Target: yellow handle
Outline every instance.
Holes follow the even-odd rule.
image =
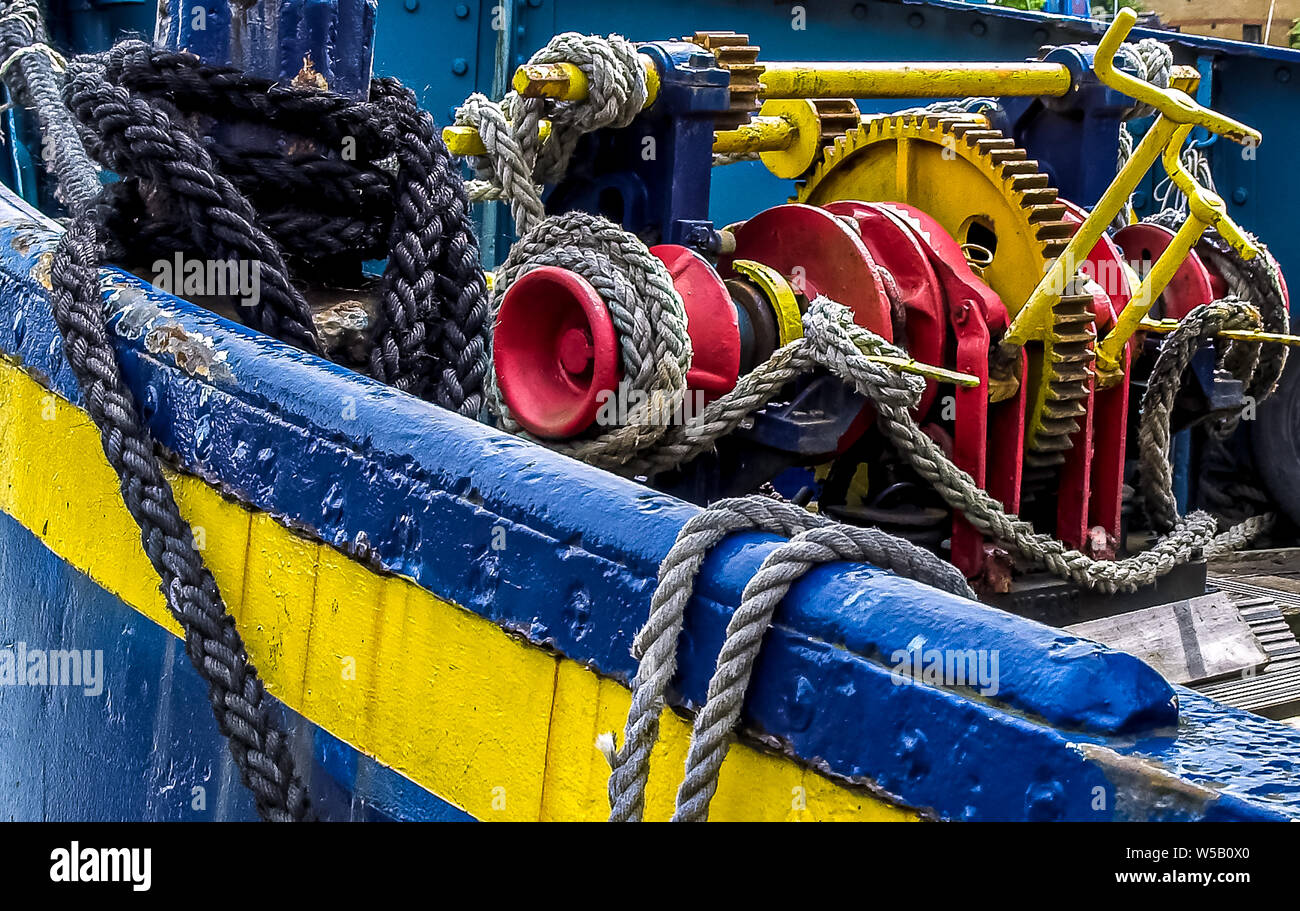
[[[1150,106],[1174,122],[1201,126],[1214,133],[1241,143],[1259,141],[1261,137],[1257,131],[1233,119],[1201,106],[1179,89],[1161,89],[1114,67],[1114,57],[1137,20],[1137,14],[1130,8],[1126,7],[1119,10],[1110,26],[1100,41],[1094,57],[1093,67],[1099,79],[1108,86]]]
[[[1189,221],[1126,308],[1117,325],[1098,347],[1098,374],[1102,385],[1116,381],[1122,347],[1206,226],[1214,225],[1226,240],[1247,259],[1256,254],[1244,233],[1231,221],[1221,198],[1200,186],[1181,164],[1182,142],[1195,125],[1240,142],[1259,142],[1261,135],[1248,126],[1203,107],[1178,88],[1161,89],[1115,68],[1113,59],[1138,18],[1130,8],[1121,9],[1099,43],[1092,65],[1101,82],[1155,108],[1159,115],[1130,158],[1013,319],[997,348],[1002,360],[1011,362],[1024,344],[1048,331],[1052,312],[1077,268],[1114,218],[1149,168],[1161,157],[1175,185],[1189,198]]]
[[[1163,164],[1174,185],[1189,199],[1189,217],[1194,218],[1207,226],[1213,226],[1243,259],[1250,260],[1258,256],[1258,250],[1245,233],[1228,215],[1223,200],[1215,193],[1199,185],[1182,163],[1182,147],[1194,126],[1189,124],[1179,128],[1163,155]]]

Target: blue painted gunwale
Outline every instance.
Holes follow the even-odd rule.
[[[696,508],[448,413],[275,342],[115,272],[104,283],[120,357],[153,432],[183,467],[248,504],[384,570],[398,573],[530,640],[626,682],[635,670],[629,644],[646,613],[658,563]],[[1300,732],[1227,708],[1179,688],[1179,718],[1174,726],[1170,689],[1140,662],[1011,615],[971,604],[865,565],[816,569],[788,595],[765,644],[744,718],[750,734],[839,776],[869,784],[904,804],[952,819],[1300,819]],[[0,198],[0,352],[13,356],[52,390],[75,404],[81,400],[50,318],[46,293],[34,276],[40,255],[53,248],[52,223],[4,191]],[[727,619],[747,580],[778,539],[753,534],[729,538],[706,563],[683,638],[675,704],[691,707],[701,701]],[[931,648],[999,648],[1004,686],[995,704],[926,685],[894,686],[884,657],[919,637]],[[194,377],[143,349],[147,327],[163,321],[206,339],[223,358],[210,377]],[[494,552],[488,544],[497,525],[506,527],[507,550]],[[1093,808],[1096,793],[1109,794],[1104,811]]]

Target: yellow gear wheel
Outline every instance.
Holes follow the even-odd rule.
[[[985,118],[975,115],[902,114],[872,118],[829,145],[807,179],[797,184],[792,201],[820,205],[842,200],[902,202],[922,210],[936,220],[961,245],[973,244],[989,251],[989,261],[981,270],[983,279],[1015,316],[1053,260],[1062,252],[1074,229],[1048,178],[1015,142],[989,127]],[[1091,296],[1072,286],[1055,309],[1051,332],[1040,343],[1029,346],[1030,365],[1027,377],[1026,467],[1048,469],[1061,464],[1087,407],[1095,331]]]

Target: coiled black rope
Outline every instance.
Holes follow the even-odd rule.
[[[308,350],[320,350],[306,307],[288,279],[289,269],[319,275],[343,254],[358,260],[387,258],[370,366],[373,377],[470,417],[481,411],[488,300],[471,213],[459,170],[412,92],[395,79],[374,79],[368,103],[313,88],[272,83],[231,68],[204,64],[191,53],[160,50],[140,41],[124,41],[103,54],[74,60],[65,100],[83,125],[85,146],[103,164],[125,178],[104,200],[106,226],[136,255],[182,250],[261,262],[262,288],[271,288],[271,299],[250,316],[253,326]],[[275,140],[254,148],[233,148],[220,139],[242,129],[263,130]],[[140,139],[141,128],[165,120],[175,136],[173,149]],[[213,123],[219,124],[217,139],[198,138]]]
[[[413,94],[394,80],[374,80],[371,103],[354,102],[320,90],[272,85],[227,68],[204,66],[192,55],[159,51],[132,40],[101,54],[73,60],[63,94],[88,152],[122,179],[81,200],[51,262],[53,313],[64,339],[65,355],[77,378],[128,510],[139,526],[144,550],[161,579],[167,605],[185,632],[187,654],[209,687],[210,703],[260,815],[271,822],[312,819],[310,800],[256,670],[181,514],[113,348],[101,299],[100,268],[113,254],[200,251],[207,257],[253,262],[260,270],[262,293],[243,316],[256,328],[308,351],[321,351],[310,309],[290,278],[289,264],[312,266],[340,254],[389,257],[371,366],[375,377],[472,416],[482,405],[481,351],[488,310],[484,277],[460,175]],[[213,114],[297,132],[275,148],[238,152],[200,139],[197,124]]]

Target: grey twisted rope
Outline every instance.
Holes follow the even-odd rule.
[[[1150,549],[1120,561],[1099,561],[1033,529],[1031,524],[1007,513],[1003,506],[949,460],[938,445],[924,433],[909,412],[919,397],[916,383],[903,395],[898,394],[905,387],[899,375],[888,371],[863,372],[853,361],[851,353],[868,350],[900,356],[903,352],[853,323],[848,309],[826,302],[811,309],[804,329],[818,347],[818,359],[873,401],[879,425],[916,472],[933,484],[942,497],[980,531],[1056,575],[1102,592],[1132,591],[1159,578],[1193,557],[1212,542],[1218,524],[1212,515],[1197,512],[1178,519],[1167,534]],[[879,379],[884,372],[884,387]]]
[[[628,463],[626,469],[646,474],[682,463],[705,451],[755,409],[770,401],[790,378],[815,366],[825,368],[872,401],[881,428],[916,472],[933,485],[950,507],[959,510],[981,532],[1059,577],[1105,593],[1136,590],[1186,562],[1212,543],[1218,525],[1213,516],[1199,512],[1177,519],[1169,533],[1148,550],[1120,561],[1099,561],[1033,529],[1031,524],[1014,516],[948,459],[939,446],[923,432],[911,414],[925,386],[921,378],[896,372],[887,365],[868,358],[872,355],[906,356],[902,350],[855,324],[848,309],[827,299],[817,299],[804,316],[804,337],[787,345],[749,375],[732,391],[710,404],[699,422],[683,427],[672,427],[654,451]]]
[[[698,572],[708,551],[728,534],[744,529],[769,530],[794,537],[770,553],[744,590],[740,606],[731,619],[705,703],[695,717],[684,779],[678,791],[674,821],[705,821],[765,632],[782,597],[811,566],[841,560],[873,562],[956,594],[974,597],[961,573],[930,553],[878,530],[829,523],[782,501],[755,497],[719,502],[687,523],[661,566],[648,620],[633,644],[640,659],[622,749],[610,756],[610,821],[642,820],[650,752],[657,739],[666,690],[676,670],[675,648]],[[717,408],[715,427],[725,428],[737,412],[767,394],[798,365],[819,364],[872,400],[881,427],[910,464],[977,528],[1057,575],[1105,592],[1130,591],[1159,577],[1203,550],[1211,554],[1242,547],[1268,527],[1272,517],[1253,517],[1216,536],[1217,520],[1207,513],[1164,515],[1170,532],[1148,551],[1121,561],[1099,561],[1072,549],[1012,515],[953,464],[910,415],[924,387],[921,378],[897,373],[867,356],[905,353],[854,323],[849,309],[819,297],[804,316],[805,336],[773,355],[779,366],[770,382],[760,378],[730,403]],[[1157,458],[1163,438],[1165,473],[1153,473],[1149,483],[1164,487],[1170,504],[1172,477],[1167,465],[1169,417],[1174,393],[1198,340],[1222,328],[1251,324],[1253,312],[1235,302],[1222,302],[1194,313],[1162,352],[1143,411],[1144,457]]]
[[[1226,299],[1196,308],[1180,320],[1178,328],[1164,338],[1142,402],[1138,434],[1142,493],[1148,517],[1157,530],[1164,531],[1175,527],[1179,519],[1176,500],[1173,494],[1173,470],[1170,458],[1171,440],[1169,417],[1184,373],[1202,342],[1227,329],[1258,329],[1262,322],[1254,307],[1234,299]],[[1233,361],[1230,372],[1248,388],[1258,363],[1257,355]],[[1256,534],[1272,525],[1272,516],[1258,516],[1247,520],[1238,535],[1254,530]],[[1236,538],[1233,528],[1223,540],[1214,545],[1220,549]],[[1256,353],[1259,345],[1249,345]]]
[[[62,103],[60,85],[49,56],[43,53],[26,52],[30,48],[47,45],[48,37],[36,0],[15,0],[4,5],[0,18],[0,59],[11,61],[3,80],[15,100],[24,107],[35,111],[43,141],[43,154],[47,167],[59,177],[56,193],[72,212],[89,203],[99,189],[98,169],[85,150],[72,115]]]
[[[568,32],[557,35],[529,59],[532,64],[567,62],[578,66],[588,80],[588,97],[579,101],[555,103],[549,112],[546,98],[525,98],[511,91],[499,105],[481,94],[472,94],[457,111],[456,123],[477,128],[487,154],[470,158],[477,179],[470,184],[470,196],[476,201],[499,198],[509,201],[518,233],[526,234],[545,217],[538,185],[561,181],[581,135],[602,128],[628,126],[644,108],[648,94],[645,72],[633,43],[617,35],[602,37]],[[545,116],[552,122],[549,138],[543,143],[538,131]]]
[[[840,560],[871,563],[964,597],[975,597],[958,570],[929,552],[877,529],[840,525],[782,500],[755,496],[720,500],[687,522],[661,565],[648,620],[635,638],[632,653],[640,659],[632,690],[632,704],[625,727],[623,748],[613,758],[609,789],[612,821],[641,821],[651,750],[658,736],[665,695],[676,670],[676,648],[698,572],[710,550],[731,533],[748,530],[765,531],[793,538],[771,553],[744,591],[742,602],[730,622],[716,672],[710,680],[706,704],[697,715],[685,780],[678,797],[678,819],[703,819],[716,784],[716,773],[726,755],[728,735],[737,723],[753,665],[775,608],[790,586],[813,565]]]
[[[1133,63],[1138,71],[1137,77],[1161,89],[1168,88],[1172,73],[1173,61],[1173,53],[1170,47],[1158,39],[1152,38],[1144,38],[1135,43],[1125,43],[1120,46],[1116,56],[1124,58]],[[1129,119],[1141,118],[1154,113],[1154,108],[1144,103],[1138,103]]]
[[[618,468],[663,436],[670,425],[660,418],[672,415],[680,405],[686,390],[686,372],[692,359],[684,306],[663,263],[635,236],[600,216],[579,212],[547,217],[517,241],[497,273],[493,291],[491,326],[506,292],[519,277],[543,264],[568,269],[586,278],[605,301],[618,334],[624,378],[630,388],[646,392],[646,401],[631,412],[626,423],[589,439],[547,444],[574,457],[603,467]],[[487,402],[505,430],[525,436],[502,399],[490,361],[491,344],[485,346],[485,369],[490,369]]]

